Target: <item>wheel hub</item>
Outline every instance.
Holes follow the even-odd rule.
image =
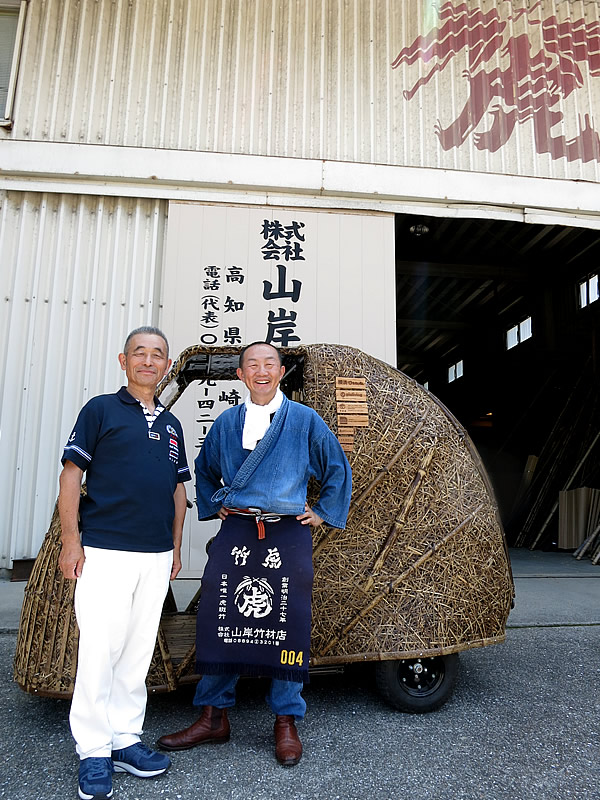
[[[413,696],[425,696],[434,693],[442,682],[444,677],[444,671],[443,660],[438,657],[412,660],[404,659],[399,662],[398,681],[404,691]]]

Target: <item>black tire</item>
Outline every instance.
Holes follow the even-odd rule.
[[[451,697],[458,675],[459,659],[458,652],[448,655],[425,658],[396,660],[377,662],[375,666],[376,684],[379,692],[390,705],[401,711],[411,713],[427,713],[438,709]]]

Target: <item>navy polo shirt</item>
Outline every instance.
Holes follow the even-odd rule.
[[[69,460],[86,472],[87,495],[80,500],[80,515],[83,545],[108,549],[141,552],[163,552],[173,549],[174,493],[178,483],[191,479],[186,457],[182,427],[176,417],[166,409],[158,415],[150,429],[141,405],[123,386],[117,393],[93,397],[82,409],[63,452],[62,463]]]

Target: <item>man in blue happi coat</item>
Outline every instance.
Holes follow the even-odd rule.
[[[278,387],[285,372],[278,350],[268,343],[255,342],[242,350],[237,374],[250,391],[244,404],[227,410],[213,423],[195,463],[198,516],[202,520],[219,517],[223,524],[211,546],[203,578],[197,623],[196,668],[203,677],[197,688],[193,705],[204,708],[199,719],[187,729],[160,738],[157,745],[168,751],[188,749],[207,742],[226,742],[231,734],[226,710],[235,704],[235,686],[240,674],[269,676],[271,680],[267,701],[275,716],[276,758],[284,767],[298,764],[303,750],[294,722],[305,715],[306,704],[300,693],[308,675],[313,568],[311,527],[324,523],[337,528],[345,527],[351,495],[351,470],[337,439],[315,410],[286,398]],[[312,476],[320,485],[319,498],[312,508],[307,505],[307,483]]]

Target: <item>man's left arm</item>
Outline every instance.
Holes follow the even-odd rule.
[[[331,431],[327,428],[325,435],[320,437],[311,446],[311,461],[315,475],[320,484],[319,498],[312,509],[307,507],[304,515],[299,515],[307,521],[303,524],[321,524],[311,522],[309,517],[313,516],[335,528],[344,528],[349,510],[352,488],[352,478],[350,465],[337,439]],[[321,420],[322,425],[326,424]]]
[[[175,510],[172,530],[174,547],[173,550],[173,564],[170,579],[174,580],[180,571],[182,566],[181,559],[181,548],[183,527],[187,506],[187,499],[184,484],[180,481],[174,493],[174,504]]]

